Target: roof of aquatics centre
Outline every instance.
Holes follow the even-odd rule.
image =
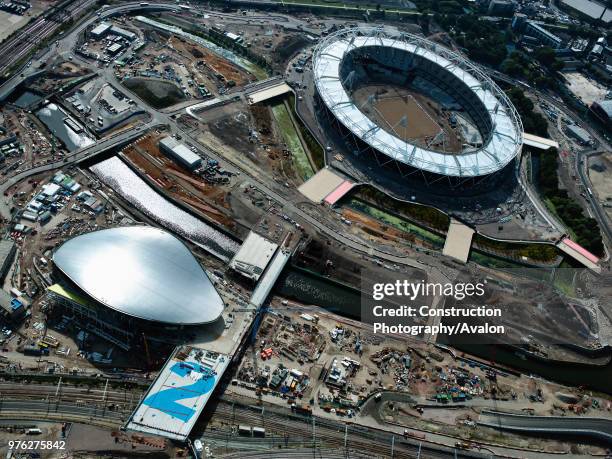
[[[53,254],[53,261],[57,268],[92,298],[106,306],[129,316],[161,323],[179,325],[193,325],[213,322],[219,318],[223,310],[223,301],[203,269],[184,243],[168,232],[148,226],[132,226],[95,231],[75,237],[63,243]]]

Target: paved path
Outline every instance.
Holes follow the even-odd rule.
[[[537,432],[555,434],[562,436],[576,436],[585,437],[602,441],[612,445],[612,421],[607,419],[583,417],[574,417],[532,416],[511,414],[488,411],[484,411],[479,418],[478,423],[479,424],[504,430],[523,432]]]

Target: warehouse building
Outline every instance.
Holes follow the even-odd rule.
[[[159,141],[160,150],[181,165],[191,171],[196,169],[202,165],[202,159],[183,144],[171,137],[166,137]]]
[[[0,240],[0,281],[3,281],[7,274],[13,261],[16,251],[16,245],[14,241],[10,240]]]
[[[604,4],[605,2],[600,3],[592,0],[560,0],[559,6],[563,9],[575,13],[581,18],[591,22],[595,22],[599,21],[604,24],[608,24],[612,23],[612,8]]]
[[[111,25],[107,23],[101,23],[91,30],[90,34],[92,38],[98,40],[104,37],[108,32],[111,28]]]
[[[592,140],[590,134],[584,129],[576,125],[568,125],[567,130],[568,134],[574,138],[580,143],[584,145],[589,144]]]
[[[110,33],[121,37],[126,39],[130,41],[134,41],[137,37],[135,33],[126,30],[116,26],[112,26],[110,29]]]
[[[239,251],[230,262],[230,267],[244,276],[254,281],[258,281],[278,248],[278,245],[259,235],[251,231],[243,243]]]

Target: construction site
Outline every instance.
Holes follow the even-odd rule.
[[[282,11],[216,10],[204,5],[145,3],[106,5],[50,43],[50,57],[25,64],[19,89],[0,105],[1,209],[7,233],[0,245],[3,288],[0,292],[2,327],[0,438],[63,441],[74,455],[135,454],[156,457],[234,457],[248,451],[328,457],[390,457],[442,450],[452,455],[606,454],[606,443],[587,437],[529,436],[495,426],[496,409],[509,416],[594,419],[610,419],[609,375],[608,328],[600,307],[611,287],[601,280],[603,261],[545,223],[527,201],[530,188],[488,207],[468,194],[519,159],[524,135],[520,119],[503,91],[464,57],[414,33],[420,24],[397,20],[388,28]],[[500,310],[505,335],[456,338],[447,334],[379,334],[364,320],[370,283],[396,280],[454,285],[480,282],[487,292],[478,302]],[[480,307],[435,293],[418,301],[436,314],[411,320],[413,325],[454,325],[459,319],[442,317],[445,310]],[[589,162],[594,194],[605,201],[607,156],[596,155]],[[443,181],[457,191],[452,200],[424,191]],[[24,422],[13,420],[23,396]],[[443,198],[458,209],[459,215],[438,204]],[[526,141],[538,144],[555,141],[531,136]],[[428,184],[409,189],[417,175]],[[34,417],[46,409],[44,421]]]

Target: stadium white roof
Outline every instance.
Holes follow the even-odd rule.
[[[135,226],[101,230],[78,236],[63,243],[54,253],[53,262],[72,282],[97,301],[119,312],[138,318],[162,323],[192,325],[213,322],[219,318],[224,308],[223,302],[205,272],[185,245],[178,239],[169,233],[156,228],[144,226]]]
[[[459,177],[475,177],[489,174],[500,170],[519,154],[522,143],[522,126],[513,106],[500,89],[478,69],[459,55],[423,38],[408,34],[397,36],[387,35],[379,29],[351,29],[341,31],[329,36],[318,44],[313,61],[313,68],[317,90],[323,101],[340,123],[371,147],[400,162],[436,174]],[[391,47],[418,55],[438,65],[441,71],[450,72],[475,93],[491,115],[493,122],[493,133],[481,148],[458,154],[453,154],[429,150],[406,142],[381,128],[361,111],[353,102],[343,85],[340,75],[343,58],[355,48],[366,47]]]

